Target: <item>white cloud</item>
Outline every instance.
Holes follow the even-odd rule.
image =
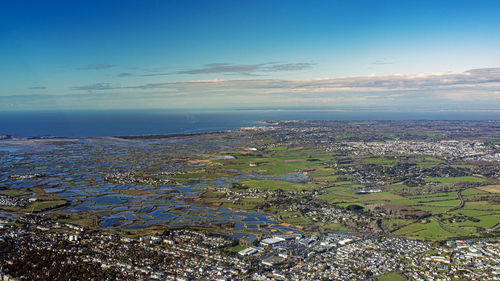
[[[209,93],[213,91],[246,92],[258,95],[286,93],[290,95],[305,94],[311,95],[327,93],[332,95],[347,94],[376,94],[372,97],[388,98],[390,93],[392,98],[404,97],[411,93],[419,93],[442,98],[462,100],[469,98],[488,98],[497,99],[499,95],[490,92],[500,89],[500,69],[496,68],[470,70],[462,73],[404,74],[359,76],[351,77],[304,79],[235,79],[201,80],[183,82],[171,82],[150,84],[131,87],[143,89],[174,89],[178,91],[202,93]]]
[[[118,86],[111,83],[98,83],[72,87],[70,94],[52,97],[60,103],[70,107],[89,106],[93,103],[102,107],[117,108],[176,108],[182,106],[188,108],[201,108],[274,107],[300,106],[317,107],[363,107],[368,108],[381,107],[410,109],[420,107],[439,109],[500,109],[500,68],[486,68],[484,69],[475,69],[460,73],[452,73],[373,75],[351,77],[302,79],[228,79],[196,80],[184,82],[174,82],[154,83],[138,85]],[[27,102],[24,98],[3,96],[3,104]],[[44,102],[43,97],[37,95],[29,100],[42,106]]]

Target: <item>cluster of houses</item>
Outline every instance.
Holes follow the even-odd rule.
[[[4,195],[0,195],[0,206],[22,207],[24,207],[28,205],[29,201],[29,199],[22,197],[15,197]]]
[[[30,173],[28,174],[15,174],[8,176],[13,180],[24,180],[38,178],[45,177],[46,175],[38,173]]]
[[[165,182],[156,178],[152,176],[142,175],[140,175],[132,171],[127,171],[129,172],[117,173],[112,173],[105,175],[104,180],[108,182],[111,182],[121,184],[133,184],[137,183],[144,184],[153,185]]]
[[[225,250],[234,245],[234,241],[224,236],[186,229],[166,231],[161,235],[149,235],[133,238],[97,231],[90,231],[76,225],[55,221],[40,215],[27,215],[17,219],[15,224],[6,224],[0,231],[0,243],[9,243],[18,250],[14,251],[20,255],[31,250],[49,250],[59,254],[69,254],[72,258],[66,262],[75,266],[84,264],[98,265],[101,269],[114,269],[124,278],[150,280],[343,280],[363,280],[395,272],[413,280],[451,280],[447,277],[483,280],[498,280],[500,276],[500,242],[485,240],[477,241],[450,241],[444,246],[433,245],[425,242],[395,237],[375,237],[371,235],[364,235],[344,233],[319,233],[315,235],[295,233],[264,237],[234,254]],[[5,270],[10,261],[8,254],[0,257],[0,276],[6,280],[16,280],[21,277]]]
[[[442,247],[418,241],[392,237],[366,238],[347,235],[319,235],[321,236],[304,237],[300,236],[290,237],[275,236],[261,240],[259,247],[249,247],[239,253],[257,257],[268,270],[261,270],[252,275],[253,280],[364,280],[374,277],[396,272],[412,280],[453,280],[457,279],[478,280],[500,280],[500,241],[483,240],[474,242],[468,241],[449,241],[447,247]]]
[[[12,224],[0,230],[0,243],[7,241],[19,250],[15,252],[21,255],[32,250],[48,250],[58,253],[71,254],[72,260],[67,262],[74,266],[81,264],[93,264],[105,269],[112,269],[118,271],[122,277],[127,277],[132,279],[157,280],[191,280],[199,278],[214,280],[229,278],[233,279],[244,274],[248,271],[248,262],[240,258],[225,254],[218,249],[229,246],[233,242],[226,238],[189,230],[176,230],[161,236],[146,236],[134,239],[97,231],[89,231],[76,225],[57,222],[44,217],[30,215],[17,219],[16,224]],[[4,270],[5,266],[11,262],[6,255],[0,258],[0,272],[7,277],[11,273]]]
[[[332,235],[321,235],[311,236],[293,235],[285,236],[281,235],[260,240],[259,250],[252,254],[259,259],[265,270],[261,270],[252,276],[253,280],[365,280],[373,276],[383,275],[387,273],[404,269],[403,259],[412,257],[416,259],[424,252],[430,250],[430,245],[423,242],[397,238],[367,238],[344,234],[336,234]],[[244,250],[239,254],[243,254]]]
[[[498,153],[495,154],[493,149],[478,141],[438,141],[434,142],[424,141],[387,141],[385,142],[354,142],[332,143],[327,149],[327,151],[345,152],[354,155],[389,155],[394,154],[417,155],[431,155],[453,159],[472,158],[484,161],[496,161],[500,160]]]
[[[368,221],[368,218],[362,215],[354,213],[344,208],[340,208],[329,204],[325,204],[317,207],[312,207],[308,209],[305,213],[306,216],[311,218],[314,221],[328,223],[341,223],[345,221],[361,221],[365,222]]]

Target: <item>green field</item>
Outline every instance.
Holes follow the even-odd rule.
[[[500,214],[496,213],[498,214],[492,215],[480,215],[470,216],[472,217],[479,220],[479,222],[471,221],[460,222],[454,223],[454,225],[459,226],[467,226],[480,227],[486,229],[490,228],[494,226],[499,223],[500,223]]]
[[[314,185],[310,184],[296,183],[289,182],[278,180],[250,180],[246,181],[243,181],[239,183],[251,189],[267,190],[274,191],[280,189],[284,191],[294,191],[314,189]]]
[[[491,204],[490,202],[486,201],[477,201],[473,202],[466,202],[465,205],[463,209],[482,210],[500,211],[500,204]]]
[[[438,201],[441,200],[443,201],[446,200],[456,199],[456,192],[439,192],[441,193],[436,193],[421,195],[411,196],[407,197],[418,202]]]
[[[286,146],[276,146],[278,147],[273,147],[266,149],[269,151],[284,151],[288,149]]]
[[[1,195],[14,196],[12,197],[26,195],[30,194],[30,192],[8,189],[10,190],[1,190],[0,193]]]
[[[264,174],[285,174],[295,172],[298,170],[305,169],[321,168],[323,166],[322,162],[331,161],[334,157],[327,154],[322,150],[302,150],[297,148],[293,149],[275,148],[263,154],[241,154],[233,155],[237,159],[220,160],[214,161],[216,162],[223,163],[225,168],[231,169],[250,170],[256,170],[263,171]]]
[[[382,224],[383,229],[389,231],[396,228],[401,226],[406,225],[412,222],[411,220],[399,219],[391,219],[389,220],[385,220]]]
[[[352,201],[354,197],[350,196],[351,195],[346,195],[339,192],[330,192],[320,195],[318,198],[325,201],[332,203],[342,203],[348,201]]]
[[[363,163],[368,164],[391,164],[396,163],[399,161],[396,159],[391,159],[384,157],[369,157],[371,158],[366,158],[362,159]]]
[[[238,243],[238,245],[230,247],[223,248],[225,249],[223,250],[229,251],[235,253],[237,253],[249,247],[244,245],[239,245]]]
[[[439,207],[427,205],[414,205],[413,208],[431,213],[435,215],[438,214],[444,213],[450,209],[448,208]]]
[[[418,222],[418,223],[411,224],[400,229],[393,234],[395,234],[408,236],[413,238],[422,239],[429,239],[438,240],[445,239],[454,235],[454,234],[447,231],[442,228],[437,221],[432,221],[428,223],[422,223]]]
[[[424,204],[427,205],[439,207],[455,207],[459,205],[460,203],[461,202],[457,199],[458,200],[450,200],[438,201],[428,202]]]
[[[309,222],[303,218],[297,213],[299,212],[282,212],[278,214],[281,216],[281,217],[283,221],[293,224],[297,224],[302,225],[309,224]]]
[[[381,217],[383,231],[390,231],[400,228],[395,234],[421,239],[440,240],[464,234],[472,234],[492,226],[498,218],[500,205],[490,203],[488,197],[495,195],[475,188],[469,188],[462,191],[462,197],[467,200],[464,208],[449,213],[450,208],[459,206],[460,202],[457,197],[457,189],[450,188],[446,193],[438,186],[426,184],[433,183],[438,185],[451,186],[461,182],[479,183],[488,181],[487,179],[475,176],[445,177],[432,177],[424,178],[424,184],[417,181],[407,183],[398,176],[397,183],[389,181],[387,186],[378,186],[383,192],[365,193],[361,192],[365,185],[358,184],[354,174],[345,173],[350,169],[373,169],[377,171],[395,169],[397,162],[440,171],[436,166],[446,164],[443,160],[427,155],[372,155],[356,156],[343,153],[332,153],[316,149],[305,149],[299,146],[295,147],[278,146],[254,153],[233,154],[235,159],[213,160],[222,164],[225,169],[256,171],[264,174],[275,175],[298,172],[306,174],[314,184],[306,183],[294,183],[281,180],[250,180],[238,182],[243,186],[233,186],[232,191],[243,192],[247,189],[254,189],[262,191],[317,191],[317,199],[333,206],[345,207],[356,205],[364,207],[365,214],[378,211],[377,207],[386,209],[385,217]],[[280,215],[283,221],[298,225],[311,224],[311,218],[304,218],[293,212],[288,214],[280,211],[281,206],[266,206],[266,196],[242,199],[236,204],[222,202],[222,206],[244,210],[251,210],[262,207],[264,211]],[[327,230],[346,230],[346,228],[337,223],[316,223]],[[223,194],[212,191],[202,196],[209,198],[222,198]],[[424,215],[430,216],[426,223],[419,221],[418,217]],[[484,197],[481,202],[471,202],[478,196]],[[409,214],[399,213],[403,209],[410,210]],[[489,215],[479,211],[490,211]],[[412,209],[425,212],[411,212]],[[416,183],[418,186],[407,186]]]
[[[346,231],[349,230],[349,229],[343,226],[339,223],[327,223],[321,226],[325,229],[334,230]]]
[[[27,209],[32,210],[36,212],[39,211],[43,211],[43,210],[55,208],[63,205],[67,203],[67,201],[65,200],[54,200],[52,201],[38,201],[34,202],[27,207]]]
[[[487,195],[488,193],[488,192],[481,190],[479,190],[475,188],[472,188],[464,190],[460,193],[465,197],[469,196],[482,195]]]
[[[378,192],[365,194],[361,194],[356,191],[362,186],[356,185],[345,185],[343,186],[335,187],[326,189],[325,192],[318,197],[319,199],[334,203],[348,203],[346,202],[355,203],[360,205],[379,204],[408,205],[413,205],[415,202],[401,196],[388,192]]]
[[[224,192],[220,192],[214,191],[208,190],[210,191],[207,191],[201,195],[201,197],[206,198],[219,198],[225,195],[225,193]]]
[[[444,184],[451,184],[459,182],[487,182],[487,180],[482,178],[471,176],[463,176],[461,177],[435,177],[427,178],[426,177],[425,182],[434,182]]]
[[[93,228],[94,226],[94,218],[91,216],[86,215],[82,215],[68,214],[70,215],[65,215],[62,217],[56,219],[59,221],[65,223],[69,223],[78,225],[87,228]]]
[[[303,218],[299,216],[300,217],[283,217],[283,220],[286,222],[293,224],[298,224],[300,225],[309,224],[309,222]]]
[[[456,214],[461,214],[466,216],[475,217],[484,215],[488,215],[491,213],[486,211],[471,210],[463,209],[459,209],[461,210],[456,210],[452,212]]]
[[[416,166],[428,168],[433,167],[441,163],[441,160],[438,159],[433,157],[425,156],[421,156],[423,157],[415,157],[415,163],[418,165]]]

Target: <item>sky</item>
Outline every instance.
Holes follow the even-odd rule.
[[[220,1],[214,0],[192,1],[141,0],[99,1],[17,1],[0,2],[0,111],[116,109],[215,110],[248,109],[324,108],[356,110],[364,109],[450,111],[500,111],[500,1],[376,1],[302,1],[284,0]]]

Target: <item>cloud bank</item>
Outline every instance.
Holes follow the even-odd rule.
[[[206,64],[199,68],[188,69],[172,72],[162,72],[156,71],[152,73],[141,74],[125,73],[119,73],[116,77],[128,77],[133,76],[148,77],[174,75],[181,75],[185,74],[190,75],[217,74],[236,74],[248,76],[259,76],[267,73],[276,72],[298,71],[313,68],[315,64],[307,62],[293,63],[271,62],[256,64],[250,64],[246,65],[240,64],[222,63],[214,63]]]
[[[303,79],[244,78],[179,81],[169,81],[157,83],[132,84],[101,82],[85,85],[78,85],[71,88],[68,94],[53,97],[61,104],[79,106],[96,104],[102,107],[117,108],[185,108],[199,109],[222,108],[252,108],[317,107],[330,108],[334,107],[367,108],[381,107],[405,110],[424,108],[432,110],[468,110],[495,110],[500,112],[500,68],[480,68],[458,73],[445,73],[376,75]],[[201,74],[209,72],[220,73],[244,71],[250,71],[257,66],[240,66],[218,63],[208,65],[195,71]],[[275,63],[257,67],[271,71],[283,69],[295,69],[309,66]],[[15,97],[4,97],[5,104],[9,103],[14,104]],[[43,95],[33,95],[31,102],[35,104],[37,99],[43,100]]]
[[[346,94],[353,93],[390,93],[399,92],[408,93],[412,92],[425,93],[438,93],[443,96],[453,96],[453,93],[468,91],[472,92],[494,93],[500,91],[500,68],[484,68],[482,69],[474,69],[461,73],[406,74],[360,76],[336,78],[298,79],[233,79],[199,80],[184,82],[167,82],[133,86],[129,88],[148,89],[173,89],[190,92],[197,91],[250,91],[256,94],[277,93],[289,93],[314,95],[321,93],[333,94],[340,93]],[[490,98],[498,98],[495,93]]]
[[[295,71],[307,69],[312,67],[315,65],[312,63],[289,63],[269,62],[267,63],[258,64],[242,65],[235,65],[227,63],[218,63],[206,64],[203,68],[187,70],[176,72],[179,74],[199,74],[222,73],[230,73],[247,74],[252,74],[256,72],[267,72],[290,71]]]

